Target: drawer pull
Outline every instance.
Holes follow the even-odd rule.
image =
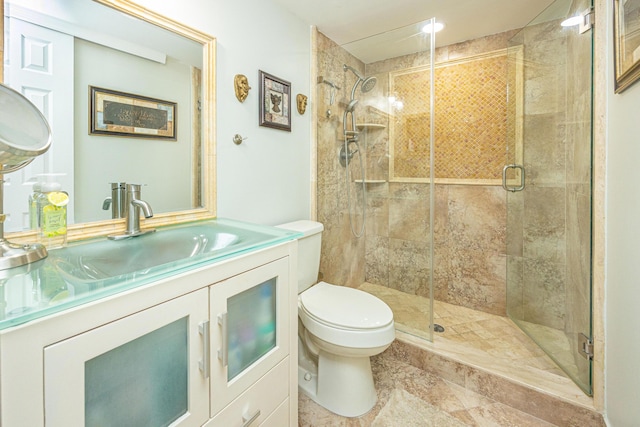
[[[256,413],[251,416],[247,415],[243,415],[242,419],[243,421],[242,427],[248,427],[260,416],[261,412],[260,410],[257,410]]]

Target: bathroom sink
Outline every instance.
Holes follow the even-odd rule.
[[[103,237],[74,242],[63,248],[49,250],[47,258],[25,266],[6,270],[0,274],[0,300],[5,301],[4,305],[0,303],[0,330],[126,291],[196,269],[211,266],[221,261],[297,239],[302,233],[227,219],[218,218],[160,227],[155,232],[120,240],[111,240]]]
[[[49,260],[67,283],[74,285],[85,285],[102,286],[117,282],[136,280],[192,266],[198,263],[222,258],[255,248],[283,237],[282,230],[263,227],[227,220],[217,219],[157,229],[156,232],[123,240],[113,240],[103,239],[50,251]]]

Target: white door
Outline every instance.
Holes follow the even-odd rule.
[[[55,178],[70,195],[70,203],[68,207],[68,223],[73,223],[73,176],[74,156],[73,144],[74,138],[74,68],[73,64],[74,52],[74,37],[14,18],[8,17],[8,62],[5,66],[5,83],[25,96],[36,105],[47,119],[52,131],[52,143],[49,150],[26,167],[4,176],[4,213],[8,215],[4,225],[4,231],[19,231],[29,228],[28,198],[32,190],[33,179],[36,175],[46,173],[65,173]]]

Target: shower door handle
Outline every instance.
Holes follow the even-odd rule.
[[[524,190],[525,186],[525,170],[524,166],[516,164],[505,165],[502,172],[502,186],[506,191],[515,192]],[[507,183],[507,170],[512,169],[520,170],[520,186],[514,186],[510,187]]]

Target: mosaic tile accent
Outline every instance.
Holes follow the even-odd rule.
[[[452,183],[473,180],[488,180],[499,181],[506,157],[507,125],[507,49],[436,64],[435,75],[436,108],[435,113],[435,179],[450,179]],[[401,109],[396,108],[390,122],[391,179],[429,179],[429,146],[430,124],[429,96],[430,72],[429,67],[418,67],[389,73],[390,92],[404,104]]]

